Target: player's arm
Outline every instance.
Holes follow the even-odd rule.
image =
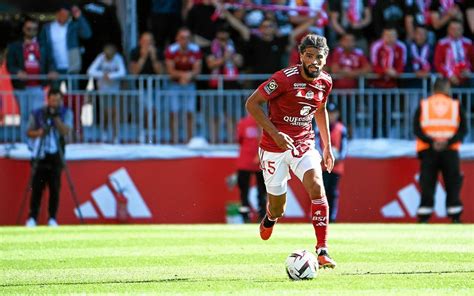
[[[332,148],[330,135],[329,128],[329,118],[328,113],[326,109],[326,103],[324,103],[316,110],[315,117],[316,123],[320,132],[321,140],[323,144],[323,157],[324,163],[329,173],[332,171],[334,164],[334,157],[332,153]]]
[[[265,113],[262,106],[266,103],[266,99],[257,89],[247,100],[245,105],[248,112],[267,133],[272,137],[275,142],[281,149],[285,150],[292,149],[296,149],[290,136],[286,135],[285,133],[279,132],[275,126],[269,119]]]

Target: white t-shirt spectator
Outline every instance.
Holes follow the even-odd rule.
[[[100,53],[96,58],[88,69],[87,74],[94,78],[98,79],[98,90],[103,91],[116,91],[120,90],[120,82],[118,79],[126,75],[126,70],[124,60],[120,54],[116,53],[111,60],[107,60],[104,53]],[[104,79],[104,74],[108,74],[109,80]]]

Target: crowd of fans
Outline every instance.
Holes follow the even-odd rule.
[[[351,88],[356,86],[354,78],[369,72],[379,73],[381,78],[373,84],[377,87],[393,87],[397,85],[395,78],[402,72],[414,72],[419,77],[424,77],[433,71],[449,77],[454,85],[462,85],[473,68],[474,52],[472,42],[474,27],[474,1],[470,0],[378,0],[202,0],[151,0],[148,25],[141,33],[137,48],[128,53],[123,52],[120,26],[113,1],[92,1],[80,7],[66,4],[57,8],[55,20],[42,25],[41,31],[37,20],[26,18],[22,28],[23,40],[9,44],[7,52],[7,67],[9,72],[23,79],[29,74],[46,74],[53,80],[58,74],[82,73],[98,79],[97,89],[111,91],[118,90],[121,85],[114,80],[128,74],[168,74],[178,85],[189,85],[198,74],[224,74],[228,88],[239,87],[232,78],[241,73],[272,73],[299,60],[296,46],[304,34],[311,32],[325,35],[332,49],[328,65],[330,72],[344,78],[336,81],[336,87]],[[15,88],[25,89],[25,81],[14,81]],[[211,79],[204,87],[216,88],[216,80]],[[39,81],[28,81],[26,86],[39,86]]]
[[[196,76],[200,74],[225,75],[224,87],[231,90],[242,87],[236,78],[239,73],[270,74],[282,68],[299,62],[297,44],[304,35],[311,32],[326,36],[331,49],[327,69],[335,78],[335,88],[357,88],[357,78],[368,73],[376,73],[380,77],[371,82],[371,86],[379,88],[392,88],[400,85],[397,77],[402,73],[414,73],[421,78],[437,72],[449,78],[454,86],[468,86],[474,63],[474,48],[472,41],[474,30],[474,0],[257,0],[150,0],[148,21],[140,34],[137,47],[128,52],[124,52],[121,26],[112,0],[93,1],[80,6],[65,4],[57,8],[54,20],[41,25],[33,18],[24,18],[21,40],[9,44],[6,51],[6,69],[17,78],[12,80],[17,100],[22,110],[30,110],[38,105],[27,98],[38,94],[45,82],[29,78],[30,75],[45,74],[54,86],[60,74],[86,74],[94,79],[97,90],[109,93],[117,92],[122,87],[119,79],[128,74],[164,74],[170,77],[169,89],[183,91],[191,94],[198,88],[216,88],[218,84],[215,78],[196,84]],[[192,118],[196,103],[195,95],[187,95],[180,100],[169,98],[172,125],[178,111],[183,110]],[[73,82],[72,88],[85,89],[84,83]],[[421,86],[412,80],[412,86]]]

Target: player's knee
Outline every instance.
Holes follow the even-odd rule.
[[[320,184],[316,182],[314,182],[310,187],[308,191],[309,191],[308,193],[310,197],[311,200],[318,199],[319,199],[323,196],[325,196],[325,194],[324,187]]]

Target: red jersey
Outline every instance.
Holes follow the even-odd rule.
[[[23,52],[24,64],[25,72],[30,75],[40,75],[40,48],[39,44],[36,40],[28,43],[23,43]],[[35,86],[40,85],[40,82],[37,80],[28,80],[26,83],[27,86]]]
[[[314,132],[312,128],[312,122],[315,112],[321,105],[326,103],[329,94],[332,88],[332,80],[329,74],[322,70],[319,76],[311,82],[304,79],[300,73],[300,65],[297,66],[289,67],[279,71],[274,74],[265,82],[258,87],[258,91],[268,100],[268,115],[270,120],[278,130],[290,136],[295,141],[293,143],[301,155],[309,149],[314,147]],[[279,148],[268,133],[264,130],[260,146],[263,149],[270,152],[285,152]]]
[[[182,71],[190,71],[193,69],[193,65],[202,58],[202,54],[198,45],[193,43],[189,43],[187,50],[182,50],[178,43],[174,43],[169,46],[168,47],[165,52],[165,59],[174,61],[175,69]]]
[[[364,68],[368,63],[368,61],[364,54],[362,50],[356,48],[349,52],[346,52],[343,48],[339,47],[333,51],[329,58],[329,62],[330,66],[337,64],[341,70],[346,69],[350,71],[353,70],[358,70]],[[342,78],[334,80],[334,88],[357,88],[358,86],[357,79],[349,78]]]
[[[258,125],[254,118],[250,116],[246,116],[240,120],[237,126],[237,140],[240,146],[240,151],[239,156],[237,160],[237,167],[239,170],[254,171],[261,171],[258,156],[258,147],[261,136],[261,129]]]
[[[444,38],[438,41],[435,51],[434,61],[434,65],[437,71],[446,77],[456,76],[459,77],[463,70],[467,70],[471,71],[474,70],[474,50],[472,41],[464,37],[457,40],[454,40],[450,38]]]
[[[405,66],[407,58],[407,52],[406,47],[401,41],[397,41],[393,46],[386,45],[382,39],[380,39],[372,44],[370,52],[370,58],[374,72],[383,75],[388,68],[394,68],[398,74],[403,73]],[[388,88],[397,87],[396,79],[385,77],[375,81],[373,85],[377,87]]]

